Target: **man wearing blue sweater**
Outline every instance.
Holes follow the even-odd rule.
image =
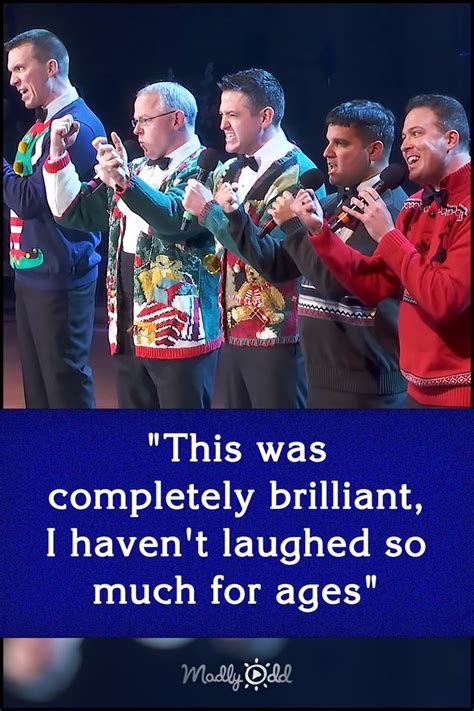
[[[41,168],[49,152],[51,120],[70,113],[80,125],[79,135],[73,149],[73,160],[83,180],[92,177],[96,153],[91,143],[94,138],[104,134],[104,126],[80,97],[68,78],[69,56],[63,43],[51,31],[34,29],[15,36],[3,45],[8,54],[8,69],[11,74],[10,83],[18,92],[26,108],[39,110],[37,120],[20,142],[13,167],[4,158],[4,202],[10,209],[10,264],[15,271],[16,317],[26,408],[95,408],[91,369],[88,363],[94,321],[95,293],[100,257],[96,250],[100,240],[100,233],[64,229],[56,224],[47,203]]]

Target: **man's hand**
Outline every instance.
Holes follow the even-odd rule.
[[[111,131],[112,144],[107,143],[107,137],[97,137],[92,142],[93,147],[97,150],[97,158],[98,162],[95,167],[96,175],[108,186],[116,190],[117,186],[123,190],[126,186],[129,178],[128,159],[127,153],[120,138],[117,133]]]
[[[268,212],[278,226],[294,217],[294,214],[290,207],[294,201],[294,196],[288,191],[284,191],[282,195],[278,196],[272,204],[272,206],[268,211]]]
[[[291,204],[291,210],[303,223],[312,234],[317,234],[321,231],[323,223],[323,212],[320,204],[315,195],[314,191],[310,189],[308,190],[300,190]]]
[[[184,192],[183,201],[183,206],[188,212],[197,217],[202,211],[206,204],[214,198],[211,191],[195,179],[189,179]]]
[[[67,149],[74,144],[80,129],[80,123],[73,119],[72,115],[68,114],[52,121],[50,131],[50,158],[53,160],[62,156]]]
[[[363,211],[361,213],[351,209],[347,206],[343,206],[343,210],[363,223],[371,237],[378,243],[385,234],[394,228],[394,224],[391,216],[384,202],[376,191],[372,187],[368,187],[361,191],[359,195],[363,200],[354,197],[351,201]]]
[[[222,208],[224,212],[228,214],[232,212],[236,211],[239,206],[236,194],[235,188],[229,183],[225,181],[219,188],[214,197],[216,201]]]

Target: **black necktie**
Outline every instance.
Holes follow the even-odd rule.
[[[244,155],[239,155],[237,158],[237,165],[239,169],[247,166],[253,170],[253,171],[257,172],[259,167],[257,160],[253,155],[249,157]]]
[[[148,159],[147,164],[149,166],[155,166],[157,165],[161,170],[165,170],[168,168],[171,161],[171,158],[167,157],[160,157],[162,158],[154,159]]]
[[[43,107],[39,107],[36,109],[36,113],[35,115],[36,121],[39,121],[43,123],[46,121],[47,111],[47,109]]]
[[[440,208],[446,205],[447,194],[447,190],[435,190],[432,186],[428,186],[424,188],[421,199],[424,207],[429,206],[434,200]]]

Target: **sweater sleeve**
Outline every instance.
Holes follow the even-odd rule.
[[[165,193],[155,189],[143,181],[139,176],[132,172],[129,182],[125,190],[120,193],[120,197],[129,208],[147,222],[151,228],[163,242],[178,243],[183,243],[195,237],[203,231],[201,226],[194,220],[186,231],[181,232],[180,228],[184,212],[182,200],[188,179],[195,176],[195,171],[188,170],[179,175],[179,182]]]
[[[18,215],[22,219],[32,219],[38,217],[48,211],[48,206],[42,174],[42,166],[44,161],[45,155],[43,155],[34,167],[34,172],[29,176],[20,176],[16,174],[11,166],[5,158],[3,164],[3,195],[4,203]]]
[[[261,238],[257,236],[258,228],[252,221],[242,205],[234,212],[225,214],[219,205],[212,203],[206,212],[203,223],[223,246],[252,266],[267,280],[276,283],[299,277],[300,273],[290,256],[283,248],[281,239],[275,238],[275,233],[282,234],[280,228],[274,228],[271,233]]]
[[[437,323],[446,323],[455,318],[469,306],[471,297],[470,282],[470,258],[471,250],[470,217],[462,220],[456,228],[449,247],[446,251],[446,259],[442,263],[423,259],[415,247],[403,234],[399,229],[393,229],[382,238],[374,255],[382,259],[397,276],[410,295],[425,312]]]
[[[59,159],[52,161],[46,160],[43,170],[44,180],[48,204],[56,222],[64,227],[87,231],[104,231],[108,229],[109,219],[107,187],[103,184],[93,192],[87,187],[87,183],[82,183],[67,152]]]
[[[319,235],[309,234],[309,239],[314,249],[338,281],[343,285],[365,304],[370,305],[396,294],[400,289],[400,282],[398,278],[390,269],[380,256],[366,256],[341,241],[330,229],[326,221]]]

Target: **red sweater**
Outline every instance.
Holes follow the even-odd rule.
[[[471,167],[470,162],[444,179],[439,187],[447,191],[446,207],[440,207],[434,202],[424,208],[421,201],[422,191],[417,192],[406,201],[396,220],[396,227],[385,234],[371,257],[367,257],[347,246],[325,224],[319,235],[308,235],[314,248],[338,280],[366,304],[373,304],[394,293],[403,291],[399,315],[400,369],[408,382],[408,393],[422,405],[469,407],[471,375],[470,352],[470,248],[471,204],[470,189]]]

